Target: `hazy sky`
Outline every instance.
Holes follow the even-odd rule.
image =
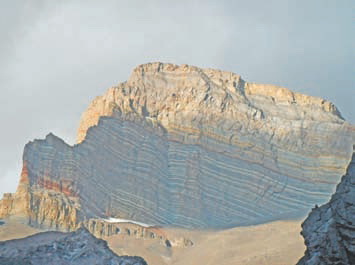
[[[128,78],[131,71],[136,65],[148,62],[159,61],[181,64],[186,63],[202,67],[217,68],[241,74],[246,81],[281,85],[300,92],[328,99],[337,105],[346,120],[355,123],[354,51],[355,43],[353,12],[355,6],[353,0],[282,0],[276,1],[254,0],[196,1],[188,0],[170,1],[166,0],[134,1],[2,1],[0,9],[0,125],[0,193],[14,191],[19,178],[23,147],[27,142],[36,138],[43,138],[47,133],[52,132],[73,144],[81,114],[92,99],[101,94],[109,87]]]

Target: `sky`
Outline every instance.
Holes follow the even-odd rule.
[[[14,192],[18,183],[22,162],[22,153],[25,144],[31,140],[44,138],[51,131],[70,144],[74,143],[81,114],[95,96],[101,95],[111,86],[128,79],[133,68],[139,64],[158,61],[220,69],[240,74],[246,81],[284,86],[294,91],[330,100],[339,108],[344,118],[353,124],[355,123],[354,49],[355,45],[353,12],[355,5],[353,0],[303,0],[287,1],[243,0],[195,1],[191,0],[169,1],[165,0],[95,1],[52,1],[0,0],[0,112],[0,198],[4,192]]]

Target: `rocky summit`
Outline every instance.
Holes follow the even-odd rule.
[[[326,100],[296,93],[281,87],[249,83],[234,73],[183,65],[151,63],[136,67],[128,80],[109,89],[105,94],[94,99],[82,116],[78,132],[78,144],[70,146],[51,133],[43,140],[36,140],[27,144],[24,150],[21,178],[16,194],[5,194],[0,204],[0,218],[21,218],[33,226],[70,230],[77,228],[79,224],[90,219],[124,218],[155,225],[202,228],[224,228],[261,223],[273,220],[303,217],[314,204],[325,203],[333,192],[351,159],[355,128],[344,120],[336,107]]]
[[[355,152],[346,173],[337,187],[336,191],[329,202],[323,206],[314,208],[302,225],[303,230],[301,234],[304,236],[307,249],[304,257],[299,261],[298,265],[346,265],[355,264]]]
[[[69,264],[76,265],[89,264],[112,265],[148,265],[142,258],[138,257],[118,256],[109,249],[106,242],[93,236],[84,228],[79,228],[77,231],[69,233],[53,232],[45,232],[24,238],[0,242],[0,265],[29,265],[33,264],[64,265]]]

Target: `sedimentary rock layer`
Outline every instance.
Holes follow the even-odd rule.
[[[76,223],[91,218],[119,217],[153,224],[192,227],[222,228],[259,223],[271,220],[302,217],[315,204],[323,203],[328,200],[351,158],[355,128],[343,120],[337,108],[328,101],[291,92],[286,88],[248,83],[233,73],[198,68],[192,66],[155,63],[138,66],[133,72],[129,80],[110,89],[102,96],[95,99],[83,115],[78,132],[78,145],[70,146],[51,133],[45,140],[37,140],[26,145],[23,157],[29,195],[47,193],[49,197],[58,196],[59,204],[51,200],[39,201],[33,206],[33,200],[26,200],[32,223],[44,223],[62,226],[64,216],[69,212]],[[53,203],[58,214],[37,214]],[[6,209],[7,216],[13,215],[13,210]],[[4,200],[1,204],[10,204]]]
[[[314,208],[302,225],[303,230],[301,234],[304,236],[307,249],[304,257],[300,260],[299,265],[346,265],[355,264],[355,153],[346,173],[337,187],[336,191],[329,202],[323,206]]]
[[[71,233],[49,232],[40,233],[26,238],[0,242],[0,264],[6,265],[31,264],[49,264],[47,265],[70,264],[74,265],[91,264],[132,265],[148,265],[142,258],[138,257],[118,256],[109,249],[105,241],[93,237],[85,228],[81,228],[76,231]]]

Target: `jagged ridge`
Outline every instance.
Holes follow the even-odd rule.
[[[210,69],[202,69],[194,66],[157,63],[142,64],[135,68],[129,80],[109,89],[106,94],[95,99],[83,115],[78,131],[78,142],[84,140],[88,128],[97,124],[100,116],[112,116],[115,111],[126,113],[134,113],[142,117],[147,117],[160,123],[169,131],[173,131],[175,127],[186,125],[189,129],[199,122],[205,125],[221,125],[228,122],[229,129],[240,128],[239,124],[244,118],[251,119],[249,126],[260,127],[260,120],[266,119],[272,121],[277,118],[284,121],[313,120],[342,123],[343,118],[337,108],[330,102],[322,99],[293,92],[285,88],[272,85],[264,85],[245,82],[240,76],[233,73]],[[270,128],[263,128],[266,132]],[[211,130],[217,128],[212,126]],[[202,130],[198,127],[194,129]]]
[[[355,264],[355,153],[354,153],[346,173],[337,187],[336,191],[329,202],[323,206],[314,208],[302,225],[303,230],[301,234],[304,236],[307,249],[305,255],[297,265],[346,265]]]
[[[5,265],[18,264],[28,265],[33,264],[45,264],[52,265],[65,264],[80,265],[84,264],[123,265],[148,265],[141,257],[118,256],[111,251],[104,240],[98,239],[91,235],[87,229],[80,227],[77,231],[69,233],[51,232],[45,232],[36,234],[22,239],[18,239],[0,242],[0,263]]]

